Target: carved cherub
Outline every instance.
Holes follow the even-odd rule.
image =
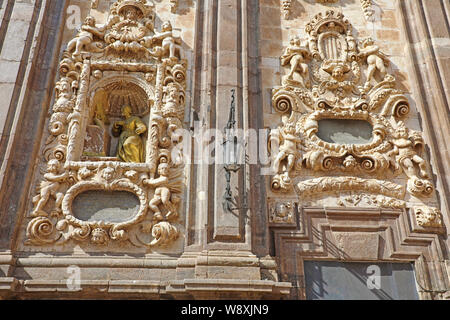
[[[360,49],[359,58],[365,58],[368,65],[367,78],[367,85],[374,79],[375,72],[378,70],[381,77],[383,78],[387,73],[387,68],[389,65],[389,60],[385,54],[381,52],[379,46],[375,45],[373,39],[369,37],[362,41]]]
[[[166,163],[161,163],[158,167],[158,178],[147,179],[143,181],[143,183],[152,187],[156,187],[155,192],[153,197],[149,203],[149,207],[154,213],[154,219],[159,221],[163,220],[163,218],[159,205],[163,205],[167,210],[166,218],[169,219],[175,218],[178,215],[175,203],[172,200],[172,194],[169,183],[169,165]],[[173,200],[177,201],[179,199],[173,199]]]
[[[402,168],[406,175],[411,179],[416,179],[418,178],[414,164],[417,164],[419,168],[419,176],[427,180],[429,177],[426,171],[426,164],[425,160],[420,157],[414,149],[414,145],[411,139],[412,136],[410,135],[408,130],[403,122],[399,121],[397,128],[393,135],[394,139],[390,142],[393,144],[393,150],[387,153],[389,157],[394,156],[394,168],[397,170]]]
[[[35,204],[35,208],[32,213],[33,217],[41,216],[45,216],[47,215],[43,210],[51,196],[56,199],[55,207],[57,215],[61,210],[61,206],[64,195],[60,190],[68,176],[68,174],[66,171],[60,174],[60,163],[57,159],[53,159],[48,162],[47,172],[44,176],[45,180],[41,182],[40,189],[40,194],[33,198],[33,203]]]
[[[309,50],[305,47],[301,46],[301,40],[297,35],[290,40],[290,45],[286,48],[284,53],[281,57],[281,65],[285,66],[289,64],[291,68],[289,74],[283,79],[289,81],[289,80],[301,83],[304,87],[309,88],[312,86],[309,80],[309,69],[307,63],[306,63],[310,56]]]
[[[74,51],[72,55],[74,58],[80,56],[82,50],[90,45],[94,42],[94,35],[100,38],[104,38],[104,28],[97,28],[95,18],[91,16],[87,16],[84,23],[76,37],[68,43],[67,50],[70,52]]]
[[[293,167],[294,167],[295,161],[298,157],[298,146],[302,141],[300,137],[298,137],[296,130],[295,125],[291,123],[287,123],[279,132],[280,141],[280,145],[278,154],[275,159],[273,165],[273,169],[277,174],[281,174],[281,161],[287,159],[287,163],[286,168],[284,173],[289,174]]]
[[[173,29],[172,25],[170,21],[167,21],[162,24],[160,33],[156,33],[153,37],[145,37],[141,43],[148,47],[150,47],[154,43],[158,41],[162,41],[161,48],[160,46],[159,50],[155,50],[154,54],[163,57],[165,56],[175,60],[179,57],[175,56],[178,50],[180,60],[183,59],[183,53],[181,45],[181,40],[179,37],[175,37],[173,33]]]

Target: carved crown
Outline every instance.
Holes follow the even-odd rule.
[[[117,15],[120,14],[125,7],[132,6],[138,9],[142,14],[145,17],[149,15],[152,12],[154,5],[152,2],[147,2],[147,0],[119,0],[111,6],[111,14]]]
[[[306,25],[305,30],[308,34],[312,35],[316,35],[322,32],[323,26],[326,26],[327,29],[336,29],[337,32],[342,33],[346,33],[352,29],[350,22],[346,19],[345,19],[343,14],[339,12],[336,12],[332,10],[325,11],[325,16],[321,13],[319,13]]]

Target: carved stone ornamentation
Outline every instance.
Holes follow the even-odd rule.
[[[27,231],[27,245],[61,245],[70,241],[89,242],[96,246],[108,246],[115,243],[152,248],[172,245],[180,237],[179,213],[183,183],[184,164],[176,159],[172,159],[173,150],[181,151],[181,137],[175,132],[183,127],[187,61],[183,59],[182,40],[175,35],[170,23],[163,23],[160,32],[154,30],[155,13],[153,4],[144,0],[118,0],[111,7],[108,21],[99,27],[93,18],[88,17],[80,32],[69,44],[60,64],[60,78],[55,87],[56,95],[48,127],[48,136],[42,148],[43,164],[47,166],[46,173],[38,177],[38,193],[33,199],[34,207],[31,211]],[[77,197],[90,192],[108,193],[115,192],[131,193],[138,200],[138,209],[132,217],[119,222],[112,218],[98,221],[86,220],[77,217],[73,204]],[[101,198],[95,200],[101,204]]]
[[[421,227],[426,228],[442,228],[443,226],[442,219],[442,215],[439,209],[431,207],[424,206],[422,207],[415,207],[414,209],[414,213],[417,224]]]
[[[288,193],[294,191],[304,199],[332,192],[352,192],[352,196],[340,200],[339,205],[345,206],[358,205],[362,200],[369,205],[375,203],[383,207],[402,208],[408,206],[404,200],[406,190],[412,196],[421,198],[430,197],[434,189],[428,171],[428,164],[422,155],[424,143],[421,133],[407,128],[404,122],[410,110],[408,100],[404,94],[396,88],[396,80],[389,72],[389,59],[370,37],[360,41],[354,38],[351,24],[341,13],[330,10],[324,14],[318,13],[305,27],[307,38],[303,42],[299,36],[294,36],[281,56],[281,64],[286,70],[286,76],[282,77],[282,86],[273,89],[272,104],[275,111],[282,115],[282,123],[270,132],[269,149],[272,154],[273,174],[271,181],[271,191]],[[390,181],[395,178],[402,175],[406,177],[406,187]],[[303,175],[310,177],[318,174],[327,176],[321,178],[302,180]],[[355,138],[350,131],[353,126],[359,128]],[[365,133],[368,138],[358,140]]]
[[[289,19],[291,13],[292,7],[292,0],[281,0],[280,7],[281,5],[282,16],[283,14],[284,19]]]
[[[315,0],[319,3],[324,3],[322,4],[332,3],[336,3],[340,0]]]
[[[269,207],[269,224],[277,224],[290,225],[295,223],[295,204],[291,200],[286,202],[280,202],[272,203]]]
[[[362,194],[358,193],[359,194],[353,194],[342,198],[338,201],[338,205],[344,207],[376,207],[397,209],[401,209],[406,207],[405,201],[399,200],[394,198],[381,195]]]
[[[179,0],[170,0],[170,8],[172,13],[176,13],[178,8],[179,2]]]
[[[374,15],[374,11],[372,8],[372,0],[360,0],[362,9],[364,13],[364,15],[367,21],[372,21],[373,15]]]

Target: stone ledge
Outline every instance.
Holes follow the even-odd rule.
[[[80,282],[80,289],[76,290],[68,288],[66,280],[18,280],[15,278],[0,278],[0,291],[6,296],[13,296],[18,293],[26,293],[29,298],[36,297],[36,294],[44,294],[52,296],[64,293],[67,298],[82,296],[85,294],[97,295],[97,299],[102,297],[97,294],[131,294],[149,298],[159,299],[169,296],[175,298],[180,298],[191,297],[195,298],[212,297],[242,297],[242,295],[252,298],[259,298],[263,297],[278,298],[288,297],[292,286],[291,283],[259,280],[236,280],[214,279],[198,279],[176,280],[167,283],[156,281],[128,280],[85,280]]]
[[[3,277],[5,278],[0,278],[0,292],[5,291],[12,291],[16,290],[17,286],[19,282],[16,278],[12,277]]]
[[[189,279],[171,282],[166,291],[168,293],[187,292],[191,293],[198,292],[207,292],[211,293],[216,292],[237,292],[260,293],[269,293],[283,295],[289,295],[292,284],[287,282],[279,282],[260,280],[243,280],[211,279]]]

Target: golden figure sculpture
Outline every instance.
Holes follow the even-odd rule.
[[[135,116],[132,116],[132,110],[130,106],[124,106],[122,109],[122,114],[125,120],[121,121],[116,121],[113,126],[113,136],[119,136],[119,142],[117,152],[117,157],[122,161],[126,162],[141,163],[145,161],[144,156],[144,144],[140,135],[147,131],[147,127],[141,119]]]

